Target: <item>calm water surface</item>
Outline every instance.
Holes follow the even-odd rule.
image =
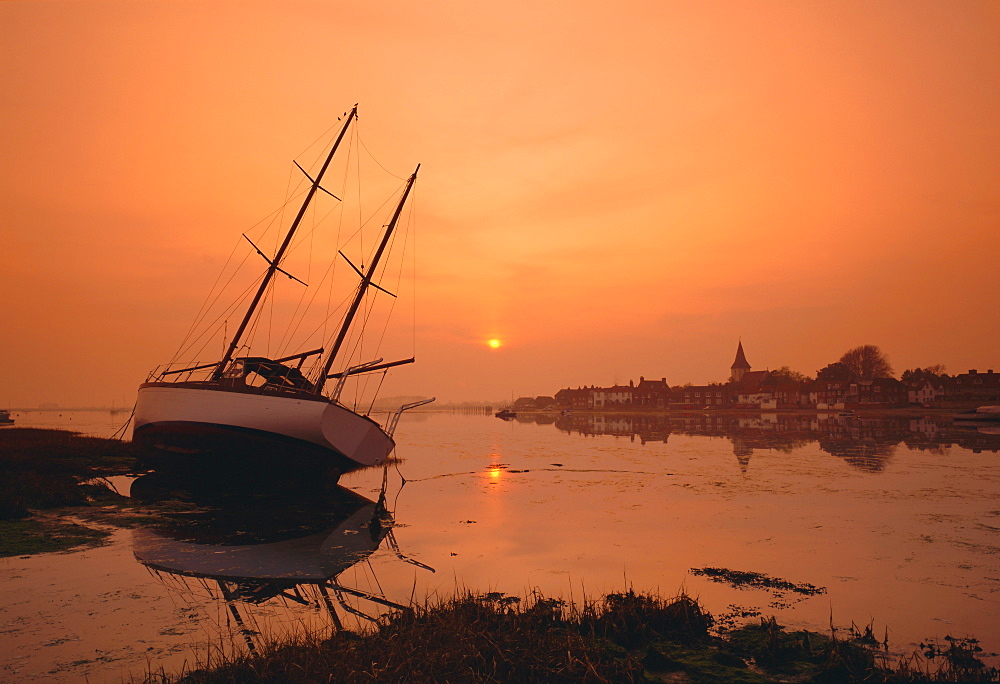
[[[404,418],[398,432],[399,466],[349,475],[340,482],[348,491],[294,501],[232,501],[229,514],[184,520],[178,530],[127,530],[116,532],[107,546],[86,551],[0,560],[0,681],[31,679],[113,681],[161,667],[171,672],[220,652],[245,649],[263,634],[326,628],[335,619],[350,625],[414,597],[450,596],[458,587],[520,595],[533,591],[577,599],[629,587],[695,595],[717,616],[738,607],[776,615],[783,624],[826,631],[829,625],[870,624],[902,653],[925,638],[975,634],[989,650],[1000,649],[1000,500],[1000,435],[954,428],[928,419],[806,416],[571,416],[506,422],[483,416],[427,412]],[[706,566],[756,572],[827,589],[817,597],[737,589],[691,573]],[[97,413],[47,418],[49,425],[109,436],[126,417]],[[239,579],[251,571],[287,578],[282,582]],[[333,576],[325,593],[309,578]],[[35,424],[30,414],[16,418],[21,425]],[[256,517],[246,512],[267,507],[268,514]]]

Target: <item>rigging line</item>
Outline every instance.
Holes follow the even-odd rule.
[[[380,163],[377,158],[373,155],[364,143],[363,139],[360,136],[360,125],[356,125],[358,140],[361,146],[373,161],[384,171],[389,175],[394,177],[401,181],[405,181],[405,177],[401,177],[393,173]]]
[[[329,320],[344,306],[344,310],[339,319],[337,329],[342,328],[347,316],[347,310],[346,303],[355,296],[353,291],[346,296],[326,320],[323,325]],[[312,367],[311,373],[315,374],[317,382],[322,379],[322,374],[325,364],[325,359],[317,358]]]
[[[341,245],[346,246],[356,237],[361,234],[363,238],[363,230],[376,216],[380,215],[385,206],[398,198],[402,191],[403,186],[399,186],[395,193],[391,194],[383,201],[381,205],[370,214],[368,219],[363,222]],[[358,250],[363,252],[363,244]],[[388,224],[383,224],[383,228]],[[376,239],[376,244],[379,242]]]
[[[184,349],[180,350],[177,358],[171,361],[173,364],[180,357],[185,356],[189,359],[196,357],[202,353],[207,345],[211,342],[213,337],[217,335],[220,322],[225,326],[225,321],[238,307],[241,302],[245,300],[249,291],[255,284],[251,284],[240,296],[236,301],[231,303],[227,308],[223,309],[209,325],[203,327],[200,333],[189,341]],[[201,346],[194,350],[200,341]]]
[[[376,356],[381,349],[397,299],[396,297],[392,297],[382,330],[374,351]],[[380,282],[384,278],[389,265],[390,259],[386,258],[381,265],[381,270],[378,274],[378,279]],[[369,318],[374,311],[378,300],[377,293],[372,292],[371,295]],[[391,237],[390,242],[386,251],[387,255],[391,254],[399,232],[394,232]],[[368,320],[366,317],[366,325]],[[382,385],[380,381],[379,387]]]
[[[315,287],[310,291],[303,287],[299,300],[291,317],[291,325],[282,340],[280,346],[290,345],[292,337],[301,330],[307,316],[314,307],[317,298],[321,293],[322,287],[329,277],[329,285],[332,290],[335,273],[336,257],[330,261]],[[325,321],[308,333],[306,340],[311,339],[316,336],[320,328],[324,328]],[[330,300],[332,300],[332,293],[328,293],[327,310],[327,316],[332,315],[330,311]],[[321,337],[326,340],[325,332]],[[309,294],[308,302],[305,300]]]
[[[396,192],[388,196],[379,207],[374,210],[369,216],[351,235],[347,237],[345,241],[339,244],[338,247],[342,247],[351,242],[374,218],[380,214],[387,204],[397,199],[401,193],[403,186],[399,186]]]
[[[363,341],[363,338],[360,334],[357,339],[353,341],[353,346],[350,338],[348,338],[348,354],[347,358],[349,366],[350,361],[358,351]],[[364,322],[366,323],[371,313],[366,314]],[[357,289],[355,289],[350,296],[352,299],[355,295]],[[346,318],[341,318],[341,322],[340,327],[343,327],[343,322]],[[386,264],[383,264],[383,271],[384,269]],[[384,206],[389,200],[383,203]],[[363,324],[360,329],[363,331]],[[360,283],[358,287],[361,287]],[[356,230],[355,234],[357,234]]]
[[[351,358],[358,353],[359,346],[363,341],[360,334],[356,340],[352,336],[348,341],[348,365]],[[371,298],[374,293],[366,293],[366,301],[372,302],[372,304],[366,304],[368,311],[358,329],[363,332],[364,326],[367,322],[370,315],[370,308],[375,301]],[[349,300],[354,298],[358,288],[355,288],[345,297],[334,311],[334,313]],[[324,325],[331,320],[333,313],[322,322],[320,327]],[[338,328],[342,327],[346,316],[346,311],[345,316],[340,318],[340,322]],[[387,262],[383,264],[383,273],[387,263]],[[351,340],[354,340],[352,347]],[[357,287],[361,287],[360,283]]]
[[[263,235],[272,226],[277,218],[292,201],[302,196],[307,190],[300,190],[297,189],[290,191],[297,194],[288,197],[287,195],[285,201],[278,206],[255,223],[249,226],[245,232],[253,234],[253,231],[266,222],[269,224],[261,232]],[[299,185],[302,185],[300,180]],[[289,191],[286,188],[286,193]]]
[[[173,360],[185,353],[209,330],[204,330],[190,342],[191,337],[200,326],[223,294],[243,268],[250,257],[250,253],[245,253],[243,258],[230,275],[226,283],[219,288],[214,297],[202,310],[191,326],[175,353]],[[232,260],[230,257],[218,278],[221,279]],[[239,245],[238,241],[234,246],[234,252]],[[208,297],[212,296],[211,290]]]
[[[268,318],[266,329],[266,342],[265,347],[266,351],[266,355],[270,356],[271,346],[271,331],[273,330],[274,322],[275,292],[277,283],[277,279],[272,278],[269,284],[268,290],[265,294],[265,301],[267,302]],[[276,245],[275,253],[279,247]]]
[[[269,296],[269,320],[267,342],[267,350],[269,354],[272,349],[272,343],[271,334],[274,328],[273,328],[275,305],[274,298]],[[283,209],[293,200],[289,199],[282,205],[281,213],[283,217]],[[290,336],[294,334],[294,330],[286,331],[286,337],[290,338]],[[279,348],[283,347],[286,341],[283,338],[279,344]],[[275,239],[280,238],[280,231],[275,231]],[[292,173],[290,170],[289,175],[289,187],[291,184],[291,177]],[[278,223],[279,227],[283,222],[283,218]],[[303,290],[303,294],[300,298],[300,304],[304,295],[304,291]],[[304,191],[295,196],[296,197],[301,196]],[[273,294],[273,289],[269,290],[270,294]],[[275,225],[273,220],[271,225]],[[301,244],[301,239],[297,244]],[[296,312],[298,311],[298,307],[296,307]],[[275,251],[277,251],[277,247],[275,247]],[[299,183],[301,186],[301,181]],[[260,282],[258,278],[258,283]]]
[[[385,323],[382,329],[381,334],[375,347],[376,353],[380,350],[389,326],[394,308],[398,298],[391,298],[390,306],[385,319]],[[395,242],[397,237],[398,233],[394,233],[391,239],[387,252],[391,254]],[[384,277],[387,269],[389,260],[388,259],[383,263],[382,270],[379,276],[380,281]],[[397,291],[399,290],[398,285],[401,280],[401,275],[402,263],[401,261],[399,276],[397,279]],[[374,301],[371,306],[374,308]]]
[[[375,585],[378,589],[379,594],[382,598],[386,598],[384,590],[381,585],[371,563],[370,556],[366,560],[367,565],[369,569],[371,578]]]
[[[353,359],[357,353],[359,361],[362,356],[363,352],[364,333],[376,305],[376,300],[374,296],[366,293],[366,297],[368,300],[363,309],[364,313],[355,345],[349,357]],[[361,395],[366,392],[370,381],[370,377],[365,377],[355,384],[355,409],[360,399]]]
[[[330,275],[329,286],[327,292],[326,315],[321,324],[323,340],[327,340],[329,336],[327,324],[332,316],[340,308],[339,306],[331,312],[330,307],[333,301],[333,291],[339,260],[334,258],[328,268]],[[343,203],[338,203],[339,210],[335,244],[335,248],[340,249],[342,245],[341,240],[344,227],[345,213]],[[341,183],[340,195],[345,197],[348,184],[348,174],[344,173]],[[350,156],[353,149],[353,145],[348,145],[348,169]],[[317,357],[317,363],[321,362],[323,358]],[[315,294],[319,294],[319,288]]]
[[[195,316],[194,320],[175,351],[174,358],[180,354],[189,337],[193,334],[200,322],[200,317],[204,315],[214,302],[210,303],[213,294],[235,254],[239,243],[235,243],[221,271],[220,270],[212,287],[207,294]]]
[[[226,283],[216,292],[216,287],[225,274],[240,243],[237,241],[211,289],[207,295],[192,324],[179,345],[174,355],[174,359],[186,352],[185,345],[189,343],[189,338],[199,326],[225,290],[246,263],[249,254],[245,255],[243,259],[230,276]],[[295,198],[289,199],[247,229],[247,232],[251,232],[266,221],[270,220],[272,226],[277,216],[282,214],[286,206]],[[195,340],[200,339],[200,334]],[[216,296],[212,298],[213,292]]]
[[[380,381],[373,394],[371,402],[368,410],[366,414],[370,416],[379,393],[382,385],[387,374],[388,370],[387,369],[382,372]]]
[[[214,336],[218,323],[239,308],[253,290],[258,286],[263,274],[262,274],[245,289],[234,302],[220,312],[213,322],[203,329],[201,333],[192,340],[185,349],[181,350],[178,354],[185,354],[189,353],[196,343],[207,335],[213,334]],[[200,353],[208,343],[206,340],[198,351]]]
[[[317,144],[321,140],[325,138],[332,137],[330,133],[338,127],[337,123],[333,123],[329,128],[324,131],[296,155],[296,158],[302,156]],[[346,116],[348,112],[346,112],[337,119],[338,123],[342,116]],[[356,124],[356,118],[355,123]]]
[[[357,194],[358,210],[359,226],[362,227],[366,224],[362,220],[362,202],[361,183],[360,160],[360,154],[354,156],[355,164],[355,171],[357,175]],[[361,254],[364,254],[364,233],[359,230],[360,234],[359,241]],[[357,139],[359,127],[355,126],[353,139]]]
[[[186,354],[190,354],[189,358],[196,360],[200,358],[205,349],[213,340],[218,333],[218,325],[220,321],[223,323],[223,332],[225,335],[225,322],[228,321],[228,316],[232,315],[248,297],[253,288],[257,287],[257,283],[252,283],[242,294],[242,296],[234,302],[228,308],[221,312],[211,326],[206,327],[198,337],[194,339],[185,351]],[[199,340],[203,340],[201,345],[196,351],[192,351],[195,345]]]
[[[411,356],[416,357],[416,336],[417,314],[417,280],[416,276],[417,268],[417,230],[415,216],[415,203],[417,198],[414,196],[414,201],[410,206],[410,213],[407,223],[407,236],[409,237],[412,229],[412,248],[411,253],[412,257],[411,272],[412,283],[411,298],[412,323],[411,328],[412,337]]]
[[[343,201],[341,200],[330,209],[319,220],[315,220],[315,213],[313,214],[314,224],[309,231],[295,236],[295,240],[290,247],[292,249],[299,245],[310,235],[315,231],[319,224],[325,221],[328,216],[339,208],[343,207]],[[348,145],[348,154],[350,154],[350,145]],[[342,185],[346,188],[346,178],[345,181]],[[341,195],[346,194],[342,190]],[[314,212],[315,210],[311,207]]]
[[[249,352],[253,349],[255,343],[257,343],[256,337],[256,333],[260,326],[264,307],[260,307],[253,317],[248,327],[247,342],[239,347],[244,348]],[[272,278],[264,294],[264,298],[271,301],[273,306],[275,282]],[[269,345],[270,339],[270,326],[269,323],[267,332]],[[269,352],[268,346],[264,347]]]
[[[284,212],[290,201],[288,201],[292,185],[292,171],[289,167],[286,183],[285,202],[281,207],[280,215],[277,219],[277,224],[279,228],[284,224]],[[275,230],[274,233],[275,236],[272,254],[276,254],[280,245],[281,237],[281,230]],[[275,225],[273,221],[271,225]]]
[[[361,333],[352,351],[352,356],[359,351],[364,338],[363,332],[367,327],[375,308],[376,302],[376,293],[366,293],[367,302],[364,309],[365,313],[360,328]],[[382,329],[381,334],[375,348],[376,354],[380,350],[386,334],[395,304],[397,298],[393,298]],[[386,259],[381,265],[381,269],[377,275],[379,280],[385,277],[390,260]],[[359,392],[367,392],[370,382],[370,378],[366,378],[363,382],[357,384],[356,387]],[[391,254],[399,233],[393,233],[387,252]],[[399,266],[402,267],[402,261]]]
[[[323,220],[317,221],[317,212],[313,211],[311,216],[312,220],[312,224],[310,230],[302,238],[303,242],[308,236],[309,242],[309,250],[307,264],[307,281],[311,280],[311,276],[314,256],[315,240],[315,232],[318,226]],[[291,248],[294,249],[294,244]],[[329,211],[324,217],[328,215]]]
[[[332,279],[336,272],[328,267],[318,285],[314,289],[311,297],[306,301],[307,293],[304,289],[290,318],[291,323],[279,343],[278,348],[283,350],[290,344],[292,339],[299,331],[305,319],[312,307],[320,291],[320,286],[328,274]],[[290,245],[289,253],[300,247],[305,240],[309,240],[310,254],[307,279],[311,280],[311,272],[316,233],[317,228],[326,221],[334,211],[339,211],[341,219],[338,223],[338,237],[343,223],[343,202],[338,202],[320,217],[313,209],[312,216],[313,224],[310,229],[296,236],[296,241]],[[341,184],[343,189],[347,187],[347,177],[345,173]],[[348,165],[353,145],[347,145]],[[341,196],[347,196],[342,189]],[[332,261],[335,270],[336,259]]]
[[[240,308],[241,303],[245,301],[250,292],[256,289],[259,285],[260,280],[265,276],[262,274],[257,280],[250,284],[244,292],[239,300],[235,301],[223,315],[230,313]],[[249,337],[253,336],[253,327],[255,327],[260,316],[260,312],[258,312],[250,328]],[[250,343],[240,345],[239,349],[250,349]],[[198,355],[211,340],[209,339],[203,344],[202,348],[198,350]]]
[[[297,316],[300,321],[287,330],[279,345],[279,348],[290,343],[291,337],[295,334],[319,293],[320,287],[328,276],[332,277],[331,270],[328,266],[318,282],[314,284],[311,297],[303,310],[302,306],[309,291],[308,286],[302,290],[294,310],[289,319],[294,322]],[[314,224],[303,236],[301,240],[291,245],[288,250],[289,254],[301,245],[304,240],[309,239],[309,255],[307,280],[312,280],[312,267],[316,228],[328,218],[338,207],[333,207],[317,221],[313,214]],[[332,259],[331,263],[336,263],[336,259]]]
[[[335,314],[353,297],[356,290],[352,290],[349,294],[346,295],[330,314],[329,317],[315,327],[311,333],[309,333],[306,339],[312,339],[331,317]],[[344,319],[341,316],[341,323]]]

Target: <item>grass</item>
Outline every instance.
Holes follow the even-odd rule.
[[[0,557],[66,550],[77,546],[99,544],[110,534],[106,529],[96,528],[44,512],[69,507],[85,507],[73,511],[76,517],[99,523],[114,522],[118,516],[107,511],[121,500],[101,478],[133,472],[137,465],[127,442],[84,436],[69,431],[27,428],[8,428],[0,431]]]
[[[92,546],[102,543],[110,534],[107,530],[95,528],[69,521],[47,518],[37,519],[33,518],[7,521],[0,521],[0,557],[19,556],[62,551],[81,546]]]
[[[127,442],[84,436],[69,431],[27,428],[8,428],[0,432],[0,521],[27,517],[32,509],[44,509],[87,504],[92,491],[80,485],[96,478],[129,473],[136,467]]]
[[[216,656],[216,661],[178,675],[149,671],[145,682],[196,684],[317,681],[334,682],[731,682],[753,684],[769,682],[886,682],[999,681],[997,669],[986,668],[970,649],[976,644],[954,640],[943,646],[893,665],[868,631],[850,630],[847,639],[801,631],[788,632],[772,618],[721,632],[712,628],[714,620],[695,600],[684,595],[668,599],[629,590],[578,606],[534,593],[524,600],[498,593],[478,594],[466,591],[452,598],[434,601],[386,616],[362,632],[338,631],[327,637],[314,635],[263,644],[255,654]]]
[[[763,573],[722,568],[705,567],[691,569],[692,574],[706,577],[712,581],[728,584],[737,588],[754,588],[775,590],[781,592],[790,592],[810,596],[826,593],[825,588],[805,583],[796,584],[784,579],[771,577]]]

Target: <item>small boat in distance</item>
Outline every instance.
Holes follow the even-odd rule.
[[[0,425],[10,425],[14,423],[14,420],[10,416],[10,412],[7,410],[0,410]]]
[[[504,408],[499,411],[495,413],[495,417],[502,418],[500,419],[508,420],[512,419],[516,417],[517,413],[509,408]]]
[[[346,378],[414,362],[414,357],[384,363],[381,358],[333,371],[345,348],[349,331],[361,309],[361,321],[368,321],[368,307],[361,307],[370,288],[390,294],[374,281],[420,167],[405,181],[402,193],[368,263],[359,268],[341,253],[361,279],[329,348],[309,349],[277,358],[238,354],[249,350],[248,339],[260,320],[263,303],[274,287],[274,278],[279,272],[300,282],[280,267],[299,226],[318,190],[339,199],[320,184],[358,110],[354,105],[315,178],[295,163],[311,183],[299,210],[272,259],[248,238],[255,251],[269,263],[241,322],[219,360],[175,369],[170,367],[154,371],[138,389],[133,428],[133,440],[153,467],[269,464],[274,466],[319,465],[328,476],[337,477],[345,471],[383,463],[394,449],[393,434],[402,412],[434,400],[425,400],[403,405],[382,424],[339,401]],[[306,359],[314,359],[310,371],[302,369]]]
[[[971,421],[978,422],[1000,422],[1000,406],[981,406],[976,409],[957,413],[953,415],[953,420],[957,422],[967,422]]]

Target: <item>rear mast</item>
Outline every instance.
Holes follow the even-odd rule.
[[[379,246],[366,272],[363,276],[354,299],[346,315],[343,323],[322,371],[315,385],[317,394],[321,394],[325,383],[329,376],[330,370],[343,344],[360,305],[373,277],[378,264],[394,230],[420,167],[419,163],[412,175],[408,178],[405,188]]]

